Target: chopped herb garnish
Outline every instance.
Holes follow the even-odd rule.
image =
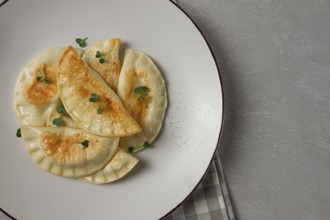
[[[63,119],[62,121],[62,116],[61,114],[58,118],[54,118],[52,122],[54,126],[55,124],[58,128],[59,127],[62,125]]]
[[[84,149],[88,147],[89,145],[89,140],[85,140],[79,143],[83,146]]]
[[[100,59],[99,57],[99,61],[102,65],[105,61],[105,60],[102,56]]]
[[[101,58],[101,56],[102,56],[100,51],[97,51],[95,55],[96,58]]]
[[[150,147],[150,144],[147,142],[145,142],[141,147],[144,149]]]
[[[76,38],[76,40],[75,40],[77,44],[81,47],[85,47],[87,43],[86,42],[88,38],[87,37],[85,38]]]
[[[101,53],[100,51],[96,51],[95,56],[95,57],[99,59],[99,63],[101,63],[101,64],[105,62],[105,55],[106,57],[109,53],[110,55],[111,49],[110,51],[105,53]]]
[[[46,76],[45,78],[45,82],[46,84],[50,84],[51,82]]]
[[[140,94],[148,90],[148,87],[144,86],[142,86],[135,88],[134,91],[136,94]]]
[[[93,93],[92,93],[89,100],[91,102],[95,102],[99,100],[99,98],[97,94]]]
[[[44,70],[44,65],[41,70],[40,75],[36,76],[36,79],[38,82],[43,81],[47,84],[50,84],[51,82],[51,81],[46,74]]]
[[[101,114],[106,106],[110,104],[110,101],[101,99],[97,94],[93,93],[92,93],[89,99],[90,102],[97,102],[99,101],[104,103],[100,105],[99,105],[97,109],[97,114]]]
[[[62,126],[63,122],[62,116],[63,116],[64,113],[65,115],[66,111],[64,105],[61,105],[57,107],[56,110],[59,114],[60,113],[59,117],[53,119],[52,123],[58,127]]]
[[[16,137],[22,137],[21,133],[21,129],[19,127],[16,132]]]
[[[64,107],[64,105],[61,105],[57,107],[56,111],[59,113],[65,113],[66,111]]]
[[[97,110],[97,114],[101,114],[102,112],[102,110],[100,106],[98,106]]]
[[[136,147],[132,146],[131,145],[128,149],[129,153],[133,153],[138,151],[141,150],[145,149],[151,146],[150,145],[148,142],[145,142],[145,143],[141,145]]]
[[[98,106],[97,110],[97,114],[101,114],[106,106],[111,103],[108,101],[102,100],[104,103],[102,105]]]
[[[142,101],[144,98],[144,97],[148,95],[148,92],[151,90],[146,86],[141,86],[139,87],[138,87],[134,89],[134,93],[139,94],[139,96],[137,98],[138,101]]]
[[[128,149],[129,153],[133,153],[135,151],[135,147],[134,146],[130,146]]]

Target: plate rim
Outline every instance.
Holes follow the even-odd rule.
[[[10,0],[5,0],[1,2],[0,3],[0,8],[2,6]]]
[[[203,38],[210,52],[216,67],[218,74],[220,85],[222,99],[221,100],[222,103],[221,122],[218,138],[217,142],[216,147],[211,158],[207,167],[206,170],[190,193],[178,204],[172,209],[170,210],[163,216],[160,219],[166,218],[167,217],[186,201],[187,201],[202,181],[206,175],[218,150],[220,149],[220,141],[223,129],[224,123],[224,97],[223,80],[220,72],[220,68],[218,64],[213,50],[209,42],[205,36],[205,35],[201,29],[198,25],[187,12],[183,10],[183,8],[176,3],[175,0],[169,0],[173,5],[177,7],[177,9],[181,11],[192,23],[199,32]]]

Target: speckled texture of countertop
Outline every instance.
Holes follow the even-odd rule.
[[[330,214],[330,70],[330,0],[222,0],[177,0],[178,4],[186,11],[199,26],[214,51],[222,76],[225,100],[225,112],[224,127],[221,139],[221,157],[234,209],[237,219],[252,220],[276,220],[280,219],[301,220],[329,220]]]

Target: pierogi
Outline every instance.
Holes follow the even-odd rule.
[[[141,129],[135,120],[126,111],[120,99],[117,95],[104,81],[101,77],[85,64],[81,58],[71,45],[69,46],[63,54],[59,63],[58,86],[61,99],[69,115],[78,123],[80,127],[94,134],[109,137],[119,137],[128,136],[140,132]]]
[[[40,53],[26,65],[21,72],[16,84],[14,94],[14,109],[19,123],[23,125],[42,126],[46,126],[48,115],[60,100],[57,84],[57,80],[58,70],[57,72],[58,63],[65,49],[66,48],[51,48]],[[75,49],[78,55],[81,56],[83,51],[78,49]]]
[[[98,171],[90,175],[83,178],[85,180],[92,183],[97,184],[109,183],[119,179],[123,177],[127,174],[136,166],[139,161],[137,158],[126,152],[122,149],[119,146],[116,153],[104,167]],[[52,127],[57,127],[53,123],[54,119],[61,117],[62,121],[61,127],[79,128],[79,125],[67,114],[65,109],[63,113],[59,113],[55,108],[50,114],[48,119],[47,126]],[[63,105],[59,105],[57,108],[61,107]]]
[[[124,104],[126,109],[138,123],[142,129],[142,131],[134,135],[124,137],[120,139],[120,144],[124,149],[128,149],[133,146],[136,151],[143,149],[139,147],[145,143],[150,143],[155,139],[161,128],[167,105],[167,96],[165,82],[159,70],[151,59],[146,54],[132,49],[125,50],[125,55],[120,75],[118,87],[118,94]]]
[[[119,57],[119,51],[121,40],[120,38],[114,38],[110,39],[106,39],[98,42],[84,52],[83,59],[86,63],[91,68],[101,75],[101,76],[110,87],[110,88],[116,92],[118,84],[119,76],[121,68],[121,65]]]
[[[30,157],[42,168],[49,172],[60,176],[69,177],[80,177],[92,174],[104,167],[117,151],[119,140],[119,138],[109,138],[97,136],[83,130],[84,129],[68,128],[41,127],[23,126],[21,128],[23,140]]]
[[[138,161],[138,159],[130,154],[119,148],[116,154],[104,168],[91,175],[84,177],[84,179],[92,183],[97,184],[109,183],[119,179],[126,175],[127,174],[137,165]]]
[[[21,137],[30,157],[41,168],[55,175],[83,180],[95,184],[109,183],[124,177],[138,164],[139,160],[132,153],[142,150],[153,142],[161,129],[167,106],[167,93],[164,79],[153,61],[145,53],[130,49],[126,49],[122,65],[119,58],[120,37],[99,41],[85,51],[69,46],[62,48],[51,48],[39,54],[24,67],[16,83],[14,94],[14,108],[20,127]]]

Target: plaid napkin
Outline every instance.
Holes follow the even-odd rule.
[[[195,190],[185,202],[175,210],[167,217],[163,218],[163,220],[234,220],[234,217],[228,193],[219,157],[216,152],[214,159],[211,164],[207,173]]]

